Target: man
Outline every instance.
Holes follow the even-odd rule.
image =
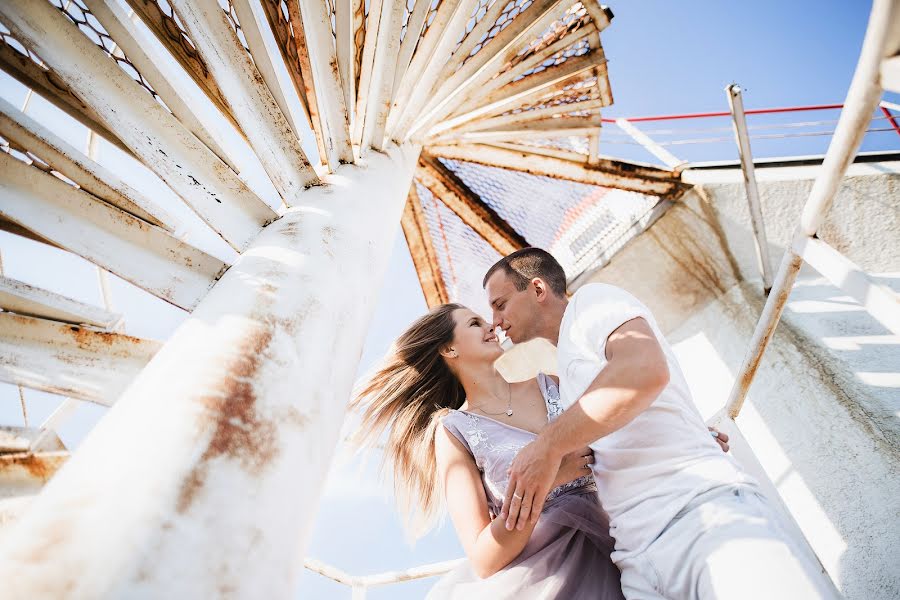
[[[801,599],[822,597],[778,523],[775,510],[759,492],[756,483],[714,442],[694,404],[678,363],[648,309],[624,290],[606,284],[586,284],[567,301],[564,270],[548,252],[529,247],[503,258],[490,269],[484,278],[495,325],[515,343],[543,336],[557,346],[561,395],[565,412],[519,453],[512,465],[510,482],[501,516],[510,530],[537,519],[563,455],[587,444],[595,451],[594,473],[602,503],[609,514],[616,549],[612,557],[621,570],[623,591],[627,599]]]

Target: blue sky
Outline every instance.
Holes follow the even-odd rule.
[[[868,16],[869,2],[808,1],[769,2],[632,1],[610,4],[616,16],[603,37],[615,103],[605,114],[614,117],[728,110],[724,87],[734,81],[744,86],[747,108],[842,102],[852,75]],[[325,491],[307,554],[355,574],[378,573],[461,556],[461,549],[449,524],[411,546],[406,543],[389,492],[379,482],[373,465],[377,458],[362,466],[357,459],[339,459]],[[0,246],[7,275],[100,305],[95,271],[85,260],[0,232]],[[359,372],[366,371],[382,356],[393,338],[426,308],[401,234],[396,237],[389,270],[363,354]],[[191,212],[149,172],[103,142],[100,159],[137,188],[148,193],[185,223],[191,243],[228,260],[233,254],[219,239],[205,231]],[[184,318],[184,313],[113,277],[114,308],[125,313],[129,334],[165,339]],[[684,122],[642,123],[644,131],[676,131],[671,134],[653,133],[656,140],[731,136],[728,118]],[[753,141],[755,156],[779,156],[823,153],[829,137]],[[83,148],[85,130],[36,97],[28,112]],[[713,144],[672,146],[668,149],[679,158],[694,160],[736,159],[735,144],[729,140]],[[85,403],[60,433],[70,447],[75,447],[105,411]],[[349,590],[308,572],[303,576],[297,598],[350,598]],[[274,204],[274,192],[251,155],[241,151],[242,174],[259,194]],[[370,590],[369,598],[420,599],[431,582],[423,581]],[[22,424],[17,391],[11,385],[0,385],[0,424]],[[30,421],[35,424],[46,418],[60,399],[48,394],[26,391]],[[778,117],[751,117],[750,126],[764,126],[786,121],[826,121],[838,118],[837,110]],[[601,143],[601,153],[650,162],[655,160],[637,145]],[[900,149],[900,135],[876,132],[867,136],[862,150]],[[0,96],[20,106],[26,90],[0,73]],[[602,139],[628,141],[610,124]],[[811,132],[834,129],[833,122],[808,127]],[[237,140],[219,120],[221,132],[228,140]],[[711,128],[725,131],[684,131]],[[887,127],[882,119],[872,127]]]

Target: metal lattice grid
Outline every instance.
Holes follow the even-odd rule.
[[[569,47],[554,54],[539,64],[516,77],[513,81],[518,81],[528,76],[542,72],[548,68],[562,64],[571,58],[586,55],[591,49],[590,41],[587,39],[581,39],[573,44]]]
[[[485,317],[489,317],[490,313],[485,294],[481,286],[482,279],[487,270],[502,256],[423,185],[416,183],[416,189],[425,215],[425,219],[439,263],[442,276],[445,282],[450,301],[462,303]]]
[[[460,63],[459,69],[472,57],[476,55],[512,23],[515,18],[522,14],[533,5],[533,0],[511,0],[505,7],[492,26],[484,36],[484,40],[479,40],[465,60]],[[472,27],[479,22],[483,15],[472,24]],[[488,8],[494,4],[489,3]],[[480,14],[480,10],[476,15]]]
[[[500,73],[504,72],[563,39],[568,35],[592,23],[592,18],[580,2],[572,5],[563,17],[553,23],[527,46],[520,51],[510,62],[501,69]]]
[[[109,56],[133,79],[164,107],[169,110],[164,102],[149,83],[133,64],[82,0],[50,0],[52,4],[71,20],[80,30]]]
[[[430,0],[431,4],[425,22],[424,28],[421,37],[424,38],[435,19],[442,0]],[[418,0],[421,1],[430,1],[428,0]]]
[[[49,70],[45,63],[33,52],[26,48],[14,37],[9,29],[0,21],[0,40],[8,47],[18,54],[31,60],[33,63],[46,72]]]
[[[570,280],[589,268],[594,257],[657,204],[660,199],[655,196],[585,184],[501,169],[463,161],[439,159],[492,209],[533,245],[547,249],[561,262]]]
[[[245,49],[252,62],[254,61],[253,57],[233,4],[230,0],[218,0],[219,5],[225,13],[232,28],[235,32],[241,44]]]

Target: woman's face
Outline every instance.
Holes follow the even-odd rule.
[[[467,363],[475,363],[483,361],[492,363],[503,354],[498,338],[495,334],[492,325],[468,308],[462,308],[454,311],[453,316],[455,322],[454,339],[451,346],[458,354],[460,362]]]

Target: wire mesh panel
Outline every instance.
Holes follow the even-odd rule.
[[[659,197],[512,171],[469,162],[439,159],[479,196],[481,200],[505,220],[531,244],[548,250],[560,261],[570,280],[591,266],[597,256],[659,202]]]
[[[478,53],[512,23],[514,19],[533,5],[533,0],[509,0],[492,26],[475,45],[467,57],[459,64],[460,68],[473,56]],[[477,7],[465,30],[465,35],[469,34],[480,21],[486,16],[487,10],[493,7],[494,2],[482,0]],[[465,38],[460,40],[460,45]]]
[[[481,285],[484,274],[501,256],[482,238],[424,186],[416,182],[416,187],[444,280],[450,300],[464,304],[483,316],[489,316],[489,309],[485,293]]]
[[[70,19],[83,33],[106,52],[127,73],[140,85],[165,106],[162,101],[152,87],[122,51],[82,0],[51,0],[51,3]]]

